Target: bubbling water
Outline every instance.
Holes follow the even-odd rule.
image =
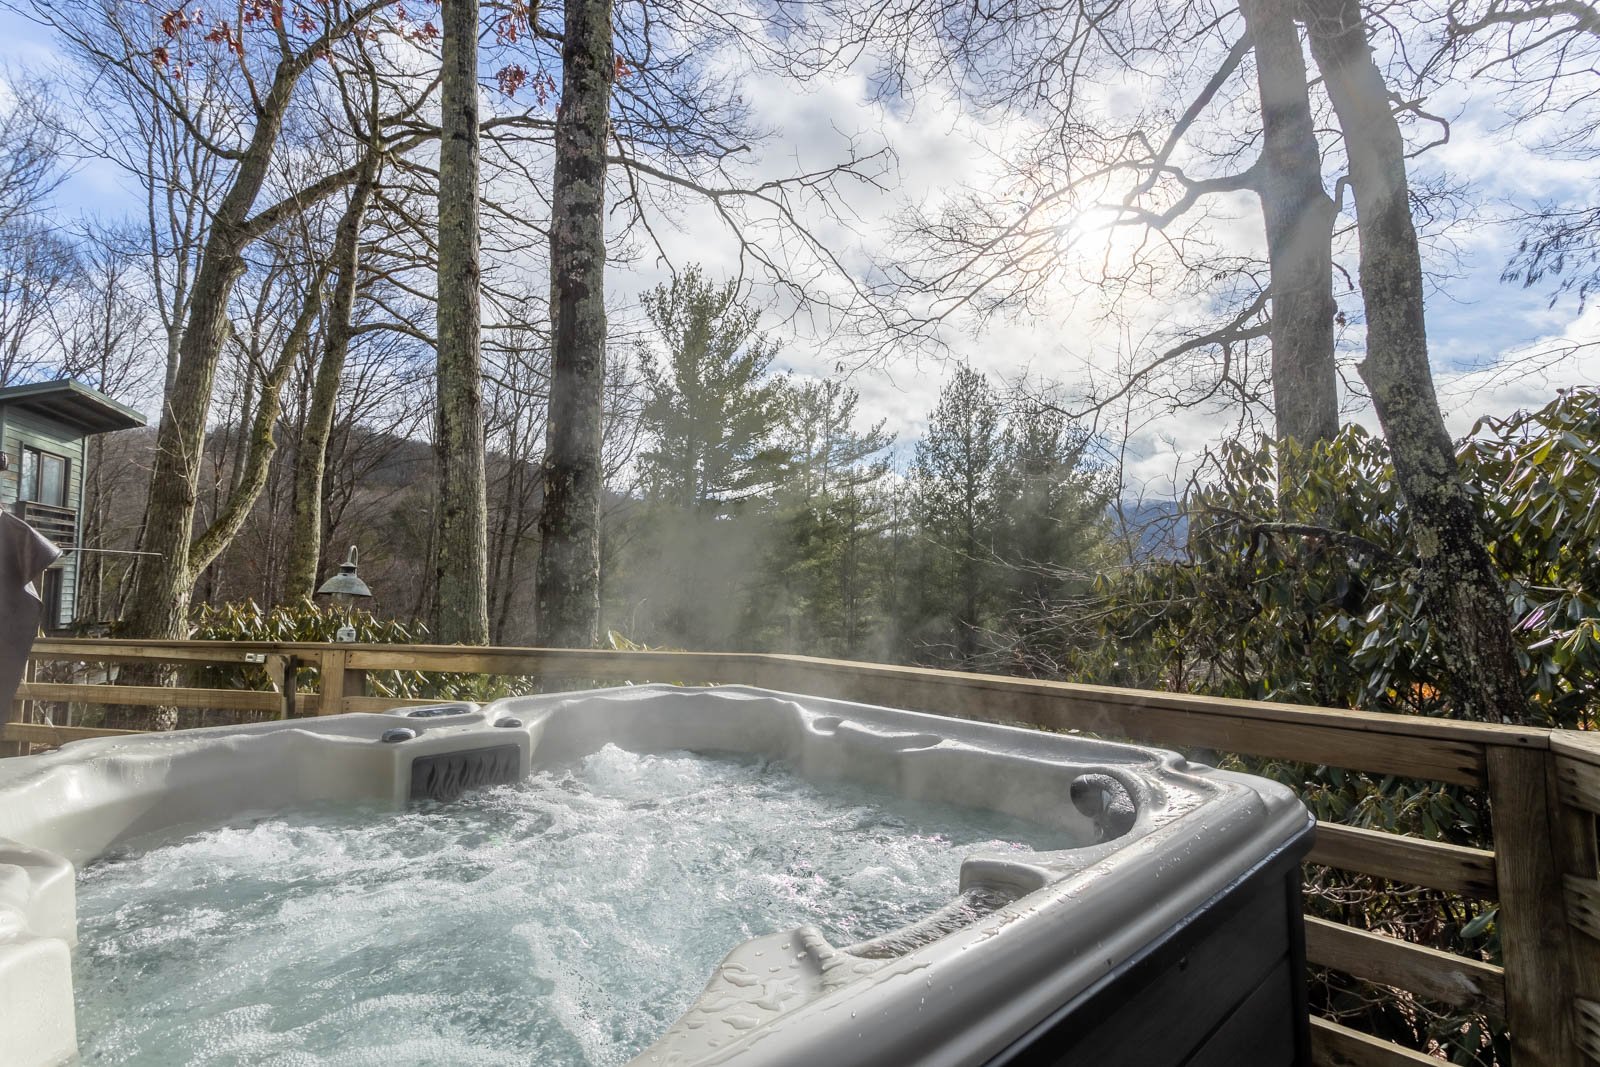
[[[909,801],[847,783],[811,784],[775,762],[692,754],[638,755],[610,746],[581,761],[447,805],[425,805],[400,813],[304,813],[194,834],[179,841],[107,856],[84,869],[78,883],[80,943],[75,962],[80,1047],[85,1064],[486,1065],[600,1067],[624,1062],[654,1040],[691,1002],[722,957],[741,940],[803,924],[817,925],[836,946],[880,936],[937,910],[954,899],[960,862],[970,852],[1068,848],[1061,833],[992,813]]]

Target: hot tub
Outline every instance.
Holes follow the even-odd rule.
[[[654,685],[575,693],[77,742],[48,755],[0,760],[0,1061],[18,1067],[68,1062],[77,1052],[72,979],[76,868],[133,840],[315,805],[404,807],[418,800],[449,803],[466,791],[518,780],[613,747],[635,753],[732,753],[777,760],[808,783],[863,783],[914,802],[983,809],[1046,827],[1059,848],[978,852],[960,859],[958,883],[938,889],[951,903],[856,944],[834,944],[814,926],[774,930],[733,945],[687,1010],[632,1061],[638,1064],[862,1065],[1309,1064],[1298,881],[1313,822],[1293,794],[1273,782],[1191,764],[1164,751],[740,687],[690,688]]]

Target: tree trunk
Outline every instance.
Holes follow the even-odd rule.
[[[437,312],[437,424],[436,443],[439,504],[435,568],[437,579],[435,632],[442,643],[484,644],[488,642],[486,481],[480,356],[479,237],[479,151],[477,63],[478,6],[476,0],[444,0],[442,7],[442,137],[440,159]]]
[[[85,548],[94,549],[105,547],[103,530],[105,509],[101,473],[104,460],[104,435],[97,435],[87,441],[83,483],[83,508],[80,514],[80,542]],[[97,552],[80,553],[77,557],[76,593],[74,623],[99,621],[103,612],[104,554]]]
[[[376,182],[377,158],[369,155],[370,163],[353,189],[349,202],[338,225],[333,253],[333,269],[338,270],[338,279],[328,308],[324,350],[314,382],[295,459],[293,475],[291,525],[283,586],[283,600],[289,603],[311,598],[316,588],[322,545],[322,503],[328,443],[332,429],[339,389],[352,331],[352,314],[358,286],[360,237],[364,215]]]
[[[281,410],[284,384],[309,342],[313,328],[323,308],[323,290],[332,263],[325,259],[316,266],[307,284],[301,307],[284,343],[261,385],[259,401],[252,417],[248,411],[241,411],[241,419],[250,418],[249,435],[240,445],[244,455],[240,468],[240,480],[214,519],[195,541],[190,551],[191,566],[197,574],[211,566],[243,526],[268,482],[276,449],[275,429]]]
[[[556,122],[552,220],[550,232],[553,318],[552,375],[543,477],[544,497],[540,521],[541,551],[537,571],[539,643],[557,647],[591,647],[598,640],[600,503],[603,481],[602,438],[606,329],[604,298],[604,200],[610,100],[614,68],[610,0],[573,0],[567,6],[562,55],[563,76],[562,99]]]
[[[192,296],[191,311],[180,346],[180,359],[166,396],[157,434],[141,547],[155,554],[137,557],[120,632],[139,638],[176,640],[188,637],[188,610],[197,574],[190,557],[206,425],[217,364],[227,326],[226,305],[229,293],[244,267],[236,242],[236,227],[218,217],[213,226]],[[178,709],[162,707],[145,712],[125,707],[109,707],[103,725],[115,728],[175,729]],[[156,666],[124,668],[120,680],[132,684],[171,684],[172,673]]]
[[[1357,0],[1306,0],[1305,9],[1312,51],[1343,130],[1358,214],[1361,283],[1367,322],[1367,352],[1361,368],[1391,452],[1399,487],[1408,505],[1427,613],[1435,629],[1435,641],[1451,678],[1455,711],[1463,718],[1520,723],[1532,720],[1512,649],[1509,612],[1504,590],[1482,541],[1478,511],[1457,464],[1432,381],[1425,330],[1423,283],[1419,248],[1410,212],[1403,141],[1382,75],[1374,63]]]
[[[256,112],[249,142],[239,155],[231,184],[213,214],[192,289],[175,371],[171,372],[158,431],[141,547],[157,555],[139,557],[121,631],[131,637],[179,640],[187,635],[188,608],[199,569],[191,559],[191,542],[208,417],[217,366],[229,326],[227,307],[234,285],[245,270],[244,253],[251,241],[273,226],[290,206],[301,211],[338,186],[326,178],[253,218],[250,213],[265,184],[296,83],[317,56],[311,51],[283,59]],[[363,14],[353,13],[327,33],[347,32]],[[359,12],[370,12],[374,5],[366,5]]]
[[[137,581],[130,599],[129,620],[138,618],[145,627],[132,633],[171,640],[187,637],[187,611],[197,579],[211,565],[242,528],[267,483],[276,446],[274,431],[281,409],[283,386],[306,344],[322,304],[322,291],[329,265],[326,260],[313,271],[295,321],[274,364],[268,370],[250,426],[240,483],[201,535],[192,541],[188,528],[171,541],[151,541],[172,546],[171,556],[139,558],[141,567],[154,561],[153,572],[167,584],[168,598],[154,605],[139,602],[140,586]],[[175,729],[178,719],[177,708],[157,708],[152,718],[141,723],[137,709],[108,707],[103,725],[119,728]],[[157,685],[173,684],[174,672],[159,665],[134,665],[123,669],[119,680],[126,684]],[[187,502],[189,524],[193,522],[199,466],[197,462],[187,483],[187,501],[170,492],[160,503],[170,509]],[[158,435],[157,469],[171,458],[160,451],[162,436]],[[187,381],[188,359],[179,370],[179,384]],[[148,513],[153,529],[158,511],[153,505]]]
[[[198,485],[206,425],[218,358],[227,324],[226,301],[244,266],[242,259],[219,218],[196,281],[190,318],[186,327],[178,369],[165,400],[152,469],[144,546],[157,555],[140,557],[122,628],[130,636],[157,639],[181,639],[187,635],[187,609],[196,575],[190,564],[190,546],[198,495]]]
[[[1264,136],[1256,183],[1265,219],[1271,274],[1271,314],[1272,378],[1277,437],[1309,445],[1336,435],[1339,425],[1337,378],[1334,356],[1334,302],[1332,294],[1332,232],[1335,208],[1322,183],[1321,160],[1310,107],[1306,66],[1298,31],[1286,0],[1241,0],[1240,5],[1254,48]]]
[[[965,534],[962,547],[962,557],[959,563],[962,601],[957,623],[958,632],[957,647],[960,660],[963,665],[971,664],[977,653],[977,607],[979,578],[977,572],[978,539],[976,532],[976,489],[969,479],[965,502]]]

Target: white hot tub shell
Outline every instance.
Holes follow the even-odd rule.
[[[781,931],[734,946],[689,1010],[634,1062],[645,1064],[857,1065],[1202,1064],[1241,1062],[1284,1065],[1308,1062],[1297,868],[1310,842],[1311,817],[1290,791],[1274,782],[1191,764],[1159,750],[741,687],[691,688],[653,685],[452,705],[76,742],[54,753],[0,761],[0,1060],[11,1067],[63,1064],[76,1055],[71,968],[75,869],[125,840],[316,804],[407,804],[416,793],[438,796],[580,758],[610,743],[635,752],[693,751],[756,754],[785,761],[806,779],[862,781],[912,798],[994,810],[1065,831],[1080,846],[1053,852],[967,856],[952,895],[980,888],[999,905],[977,918],[940,914],[873,942],[836,947],[811,928]]]

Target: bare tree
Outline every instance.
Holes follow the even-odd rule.
[[[1595,160],[1600,152],[1592,137],[1600,104],[1600,6],[1584,0],[1437,0],[1416,13],[1417,30],[1433,32],[1436,47],[1416,79],[1424,89],[1441,79],[1469,79],[1501,88],[1500,102],[1509,115],[1508,132],[1518,135],[1533,128],[1535,149],[1557,159]],[[1527,287],[1550,286],[1553,301],[1571,295],[1581,308],[1600,285],[1600,205],[1592,196],[1567,202],[1544,202],[1518,212],[1514,218],[1522,239],[1503,275]],[[1552,133],[1543,129],[1554,114],[1567,119]]]
[[[331,434],[341,380],[353,332],[353,316],[360,271],[360,240],[363,220],[378,178],[378,156],[374,151],[364,158],[365,165],[353,185],[337,226],[330,267],[337,277],[326,309],[323,342],[296,452],[293,477],[292,520],[283,581],[283,596],[290,600],[311,597],[316,587],[322,548],[323,520],[322,505],[328,441]]]
[[[552,286],[552,369],[540,523],[541,551],[538,566],[538,619],[540,644],[558,647],[591,647],[598,640],[601,493],[603,489],[602,455],[606,340],[604,210],[612,81],[616,71],[610,0],[573,0],[567,4],[562,46],[562,98],[557,120],[550,243]]]
[[[316,588],[324,534],[323,499],[329,439],[332,432],[344,368],[357,327],[354,317],[363,266],[362,239],[369,209],[380,186],[384,157],[382,86],[372,59],[363,53],[362,62],[348,77],[340,76],[341,96],[348,126],[359,141],[357,172],[334,230],[330,268],[336,280],[325,312],[322,345],[302,417],[295,453],[291,495],[292,515],[282,581],[282,597],[290,601],[312,597]]]
[[[1367,321],[1366,358],[1360,367],[1388,442],[1401,490],[1410,509],[1426,611],[1442,635],[1437,647],[1454,680],[1454,706],[1461,717],[1522,723],[1531,719],[1513,651],[1506,595],[1484,545],[1479,512],[1457,463],[1434,388],[1428,356],[1421,257],[1409,200],[1405,144],[1390,104],[1390,90],[1373,57],[1359,0],[1305,0],[1304,12],[1312,51],[1343,131],[1359,225],[1361,283]]]
[[[436,632],[441,642],[485,644],[489,635],[487,596],[487,522],[481,361],[480,356],[479,231],[478,5],[475,0],[442,0],[443,23],[438,228],[437,390],[438,532],[434,558],[437,575]]]
[[[1041,128],[1041,135],[1007,156],[998,172],[932,211],[914,210],[904,217],[903,242],[917,251],[888,266],[890,285],[906,307],[904,331],[913,334],[959,322],[980,328],[996,315],[1038,311],[1060,304],[1060,282],[1077,277],[1105,294],[1102,314],[1120,329],[1148,331],[1108,384],[1091,383],[1082,410],[1106,411],[1141,390],[1174,406],[1226,403],[1248,412],[1271,407],[1280,435],[1314,442],[1331,434],[1339,424],[1333,284],[1334,208],[1322,184],[1321,159],[1302,50],[1291,7],[1280,0],[1249,0],[1237,7],[1180,0],[1155,4],[1110,3],[986,10],[932,0],[904,0],[896,9],[892,75],[901,82],[945,84],[982,111],[1006,114]],[[1212,214],[1240,193],[1253,193],[1261,203],[1267,238],[1267,263],[1221,246],[1207,231]],[[1129,323],[1124,318],[1127,296],[1141,302],[1159,292],[1165,305],[1195,303],[1206,309],[1198,322]],[[1132,116],[1110,115],[1099,103],[1104,84],[1124,80],[1160,87]],[[1270,337],[1270,401],[1261,367]]]
[[[159,324],[150,313],[144,265],[127,251],[140,245],[138,230],[92,228],[85,233],[80,244],[81,275],[78,288],[60,327],[65,337],[62,372],[110,396],[121,397],[143,392],[151,375],[160,375]],[[116,579],[131,557],[113,553],[130,548],[137,531],[133,526],[119,527],[115,518],[127,485],[137,473],[137,451],[128,449],[126,442],[104,434],[88,438],[79,542],[87,550],[78,559],[76,610],[78,621],[100,622],[120,615]]]
[[[1339,427],[1338,383],[1334,355],[1333,234],[1335,207],[1323,186],[1320,151],[1315,132],[1302,47],[1290,0],[1240,0],[1240,9],[1254,53],[1263,138],[1255,182],[1264,215],[1269,249],[1273,406],[1277,436],[1309,445],[1332,437]]]
[[[532,596],[524,596],[529,552],[538,552],[537,529],[541,495],[540,462],[545,431],[549,355],[544,333],[527,326],[501,332],[486,382],[486,433],[490,485],[489,580],[492,639],[499,644],[533,641],[535,635],[530,611]]]
[[[66,108],[59,115],[61,135],[82,155],[107,160],[122,169],[141,191],[138,224],[114,235],[119,254],[140,265],[148,278],[144,298],[163,329],[164,393],[172,389],[179,361],[179,348],[211,205],[218,200],[229,161],[213,151],[207,141],[191,136],[183,118],[187,114],[209,114],[226,109],[218,84],[219,72],[209,63],[196,64],[181,81],[167,87],[184,101],[181,110],[166,106],[143,69],[129,70],[102,63],[89,43],[113,31],[94,27],[93,19],[113,19],[111,11],[87,7],[80,30],[88,39],[83,48],[66,41],[77,64],[64,70],[64,94],[104,101],[90,121],[69,121]]]
[[[65,174],[64,139],[49,109],[48,87],[25,82],[10,89],[13,100],[0,115],[0,387],[42,372],[59,353],[52,325],[52,312],[78,281],[79,264],[74,243],[49,223],[44,213],[51,195]]]
[[[51,96],[47,86],[25,81],[9,88],[12,99],[0,116],[0,233],[17,224],[38,219],[50,196],[65,176],[62,153],[64,139],[56,117],[49,113],[48,106]]]
[[[118,0],[108,0],[94,13],[35,5],[33,15],[51,26],[86,62],[117,71],[138,86],[193,139],[221,161],[226,174],[219,199],[211,206],[177,349],[177,368],[165,397],[150,488],[145,542],[160,554],[141,558],[124,623],[126,632],[155,637],[182,637],[186,629],[188,601],[198,575],[238,528],[229,520],[192,541],[200,472],[215,375],[228,332],[228,301],[244,267],[246,249],[295,215],[347,185],[354,176],[354,165],[319,174],[292,187],[272,188],[275,160],[286,125],[292,121],[308,71],[385,7],[384,0],[329,4],[320,14],[292,27],[284,20],[217,20],[201,40],[190,11],[152,22],[146,9]],[[195,108],[185,89],[190,62],[227,65],[228,107]],[[274,197],[264,206],[258,203],[264,194]]]
[[[0,387],[43,373],[62,358],[55,329],[55,311],[67,301],[79,282],[80,263],[74,243],[53,229],[35,220],[20,219],[0,228]]]

